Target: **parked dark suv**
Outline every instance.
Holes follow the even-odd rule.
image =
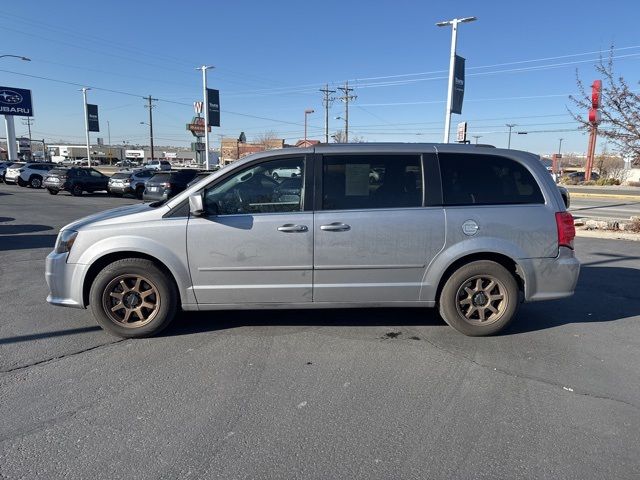
[[[107,191],[108,181],[109,177],[92,168],[81,168],[75,167],[73,168],[57,168],[48,172],[43,184],[51,195],[55,195],[60,191],[64,190],[68,191],[75,196],[80,196],[85,191],[91,193],[98,191]]]
[[[143,196],[143,201],[152,201],[165,200],[171,198],[186,189],[188,183],[196,177],[198,171],[194,169],[184,169],[175,171],[158,173],[148,180],[145,186],[145,190]]]

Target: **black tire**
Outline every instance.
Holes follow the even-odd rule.
[[[72,186],[71,190],[71,194],[74,196],[81,196],[83,192],[83,189],[81,185],[80,184],[76,184]]]
[[[37,189],[42,188],[42,177],[38,175],[35,175],[30,178],[29,185],[33,188]]]
[[[278,173],[274,172],[272,175],[273,180],[278,181],[279,179],[280,178]]]
[[[19,185],[21,187],[26,187],[28,183],[29,182],[27,182],[23,180],[19,177],[17,177],[17,185]]]
[[[135,193],[135,197],[139,200],[142,200],[145,189],[145,187],[143,186],[138,186],[136,189]]]
[[[60,192],[57,190],[56,190],[48,188],[48,190],[47,188],[49,194],[52,195],[56,195]]]
[[[176,287],[169,277],[151,261],[146,259],[128,258],[113,262],[102,270],[93,281],[90,291],[90,303],[93,315],[101,326],[112,334],[125,338],[135,338],[153,336],[168,326],[175,317],[178,301],[178,293]],[[131,290],[124,290],[119,280],[124,280],[125,284]],[[155,306],[153,310],[144,306],[148,301]],[[149,315],[143,321],[135,310],[142,312],[142,316]],[[135,288],[138,277],[142,279],[137,290]],[[111,310],[119,304],[123,306],[119,309]],[[122,290],[122,295],[118,298],[121,292],[113,290]],[[130,298],[125,297],[128,293]]]
[[[454,272],[447,280],[441,292],[439,299],[439,312],[445,322],[463,334],[470,336],[485,336],[494,334],[505,328],[513,319],[517,310],[519,301],[519,291],[517,282],[513,275],[501,265],[492,261],[482,260],[473,262],[463,266]]]

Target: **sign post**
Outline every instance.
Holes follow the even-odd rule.
[[[597,129],[601,119],[600,110],[601,100],[602,80],[595,80],[592,85],[592,92],[591,99],[592,107],[588,113],[588,119],[591,127],[590,132],[587,156],[585,168],[585,181],[591,181],[591,173],[593,166],[597,136]]]
[[[30,90],[8,87],[0,87],[0,111],[4,116],[6,128],[8,160],[18,160],[14,120],[14,116],[33,117],[32,99]]]
[[[88,167],[91,167],[90,139],[89,134],[90,129],[89,122],[89,116],[87,102],[87,91],[90,89],[84,86],[81,90],[83,94],[83,102],[85,123],[85,127],[86,145],[87,155]]]

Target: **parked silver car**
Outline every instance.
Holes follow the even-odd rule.
[[[580,268],[573,249],[574,225],[559,192],[537,156],[523,152],[470,145],[410,144],[340,144],[261,152],[206,177],[168,201],[122,207],[87,217],[63,227],[46,262],[46,277],[50,290],[49,303],[83,309],[90,305],[97,321],[106,329],[125,338],[156,334],[170,323],[178,308],[185,310],[437,306],[445,321],[466,335],[490,335],[503,329],[513,319],[519,302],[562,298],[573,294]],[[300,169],[300,180],[283,183],[273,179],[272,172],[281,169]],[[370,171],[379,172],[379,181],[370,182]]]

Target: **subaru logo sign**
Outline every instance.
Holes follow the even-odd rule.
[[[11,105],[19,104],[23,101],[23,97],[19,93],[12,90],[4,89],[0,91],[0,103]]]
[[[0,115],[26,116],[29,117],[33,116],[31,93],[31,90],[0,86]]]

